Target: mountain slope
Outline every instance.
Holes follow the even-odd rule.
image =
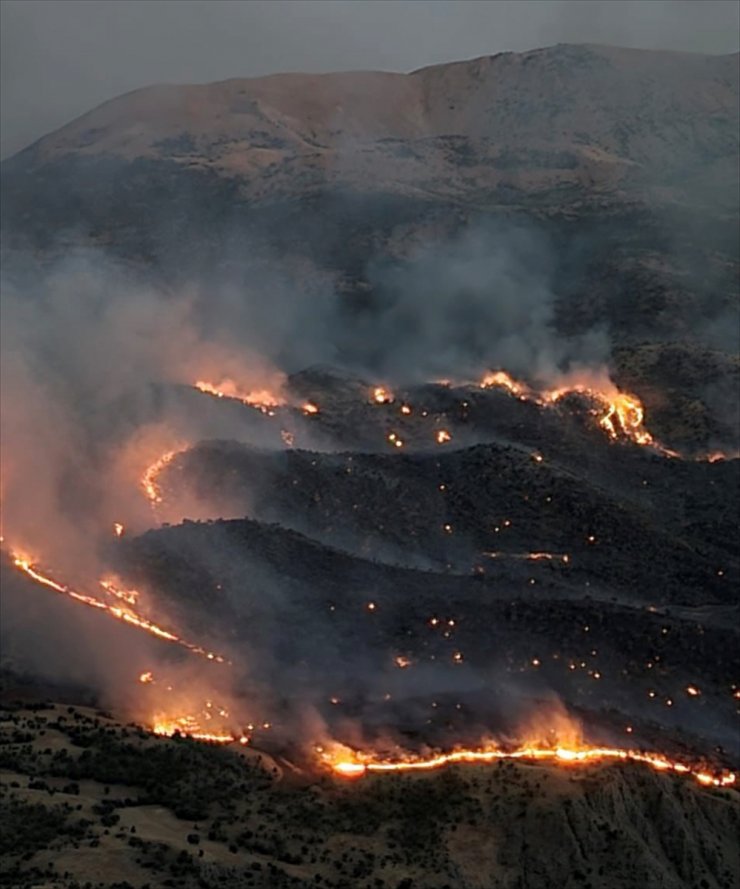
[[[75,247],[95,247],[147,269],[174,288],[189,287],[216,314],[226,291],[240,294],[251,332],[267,355],[288,372],[326,359],[378,374],[454,374],[464,362],[480,366],[504,363],[498,344],[502,276],[519,282],[525,303],[539,287],[553,333],[565,341],[592,333],[608,340],[604,355],[617,382],[636,391],[675,441],[705,446],[733,443],[740,437],[738,408],[738,55],[718,57],[589,46],[563,45],[521,54],[512,53],[427,68],[407,75],[366,72],[319,75],[290,74],[196,86],[152,87],[113,99],[2,164],[2,219],[6,266],[30,249],[24,276]],[[436,290],[437,311],[458,347],[446,358],[448,344],[427,317],[427,292]],[[280,324],[270,310],[273,298],[279,301]]]
[[[576,771],[537,765],[464,766],[417,776],[378,776],[347,784],[342,778],[310,777],[280,756],[223,750],[184,741],[148,737],[93,710],[43,705],[3,711],[3,839],[0,856],[8,886],[76,889],[94,879],[96,887],[227,885],[236,889],[301,889],[318,885],[333,889],[389,887],[393,889],[510,889],[519,885],[539,889],[628,889],[636,887],[731,889],[735,875],[738,802],[735,792],[710,790],[633,765],[596,766]],[[23,740],[41,730],[46,734],[30,742]]]

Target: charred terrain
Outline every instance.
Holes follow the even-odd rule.
[[[154,87],[109,102],[3,163],[3,555],[2,869],[6,886],[316,886],[376,889],[727,888],[737,885],[740,517],[737,201],[738,58],[561,46],[426,69],[412,74],[289,75],[195,87]]]

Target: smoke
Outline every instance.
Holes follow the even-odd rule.
[[[379,575],[383,566],[365,564],[384,554],[379,543],[365,561],[347,559],[341,578],[327,576],[321,546],[281,550],[277,535],[262,534],[263,559],[242,540],[221,535],[222,528],[180,527],[168,546],[168,532],[134,540],[125,560],[125,541],[159,524],[190,518],[238,516],[204,494],[153,505],[141,487],[146,468],[167,453],[190,449],[202,439],[234,439],[281,450],[278,422],[270,431],[262,416],[188,389],[199,379],[291,399],[287,375],[309,363],[339,361],[349,370],[392,383],[439,378],[478,379],[487,368],[502,368],[535,382],[551,383],[584,368],[598,378],[609,358],[608,338],[599,330],[565,338],[556,328],[556,250],[542,229],[501,223],[476,226],[445,242],[421,244],[393,264],[376,257],[366,270],[370,296],[367,307],[348,309],[325,275],[302,287],[303,269],[281,267],[268,251],[217,274],[177,285],[156,285],[152,276],[97,251],[76,252],[30,272],[5,263],[2,281],[2,364],[0,368],[2,515],[5,545],[26,552],[67,581],[89,591],[113,561],[141,566],[141,603],[161,624],[227,655],[234,667],[222,670],[162,642],[132,636],[136,631],[60,600],[53,606],[59,617],[36,634],[28,627],[46,612],[34,604],[26,611],[24,596],[55,596],[26,586],[13,600],[14,656],[30,670],[92,683],[110,700],[148,721],[202,708],[212,696],[242,724],[262,710],[294,720],[334,721],[331,698],[346,699],[344,737],[361,737],[360,723],[406,722],[413,730],[427,730],[430,695],[437,695],[461,726],[457,704],[486,695],[489,723],[506,713],[519,715],[547,685],[537,677],[532,687],[502,683],[503,658],[456,663],[454,638],[436,639],[439,661],[400,668],[392,656],[405,650],[406,632],[431,634],[429,616],[446,610],[447,585],[436,582],[433,602],[425,601],[431,579],[412,573]],[[266,503],[277,479],[259,478],[253,488]],[[381,590],[387,595],[376,616],[367,602]],[[308,558],[304,578],[286,560]],[[391,478],[386,495],[391,502],[403,489]],[[114,522],[125,527],[122,547],[113,534]],[[146,671],[156,678],[140,687],[138,676]],[[237,499],[246,513],[251,492]],[[415,640],[420,653],[433,643]],[[300,530],[319,535],[307,522]],[[87,670],[84,651],[94,652]]]
[[[4,533],[8,541],[27,546],[40,537],[44,540],[44,557],[60,568],[80,567],[80,559],[89,559],[102,532],[109,533],[114,521],[141,527],[150,522],[137,480],[148,463],[167,449],[189,444],[213,430],[212,417],[190,414],[172,395],[155,398],[153,384],[191,384],[198,378],[234,376],[253,388],[280,389],[283,377],[256,353],[248,350],[229,333],[228,318],[218,335],[205,339],[199,330],[193,294],[171,294],[157,290],[126,268],[90,253],[67,258],[30,283],[4,276],[2,283],[2,502]],[[247,420],[221,423],[220,435],[234,434]]]
[[[555,330],[556,299],[552,287],[556,262],[553,249],[545,234],[531,226],[498,223],[469,228],[454,240],[423,245],[404,263],[391,268],[375,265],[368,274],[379,295],[379,304],[371,315],[360,318],[352,334],[352,350],[367,367],[378,369],[385,377],[416,380],[473,378],[484,368],[503,368],[536,381],[550,381],[576,366],[599,367],[609,359],[609,343],[602,329],[566,339]]]

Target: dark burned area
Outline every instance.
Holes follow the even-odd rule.
[[[736,629],[738,460],[704,462],[667,458],[629,442],[608,440],[577,395],[553,408],[538,407],[496,390],[431,386],[396,391],[392,404],[374,404],[366,383],[320,368],[292,379],[295,395],[312,398],[321,410],[308,418],[287,407],[270,417],[244,405],[224,404],[224,409],[244,411],[269,428],[295,423],[296,439],[331,440],[346,451],[268,450],[234,442],[204,442],[176,457],[160,477],[165,498],[200,497],[216,515],[245,515],[244,519],[191,521],[118,542],[111,553],[131,583],[155,591],[182,626],[246,654],[251,679],[276,693],[273,719],[288,727],[309,700],[331,725],[356,718],[369,733],[396,726],[410,743],[449,746],[487,731],[512,731],[524,712],[557,694],[568,709],[578,710],[590,737],[624,741],[627,725],[633,739],[694,747],[726,761],[736,758],[732,677],[740,676]],[[390,429],[398,430],[405,446],[398,450],[386,439]],[[438,446],[433,433],[444,427],[453,440]],[[182,393],[196,405],[201,393]],[[399,413],[402,404],[413,405],[409,416]]]

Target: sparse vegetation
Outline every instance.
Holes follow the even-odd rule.
[[[372,776],[356,783],[314,774],[286,772],[279,778],[261,766],[255,754],[179,740],[161,739],[116,723],[96,711],[48,707],[5,709],[0,748],[3,758],[2,805],[0,809],[0,886],[28,889],[41,883],[52,889],[134,889],[223,887],[250,889],[468,889],[527,885],[535,889],[566,886],[581,889],[621,889],[658,884],[677,889],[689,886],[732,889],[734,839],[740,824],[740,806],[736,791],[710,791],[633,766],[598,767],[577,773],[510,763],[478,768],[451,768],[425,775]],[[110,869],[109,879],[91,880],[85,873]],[[125,860],[126,874],[115,872]]]

